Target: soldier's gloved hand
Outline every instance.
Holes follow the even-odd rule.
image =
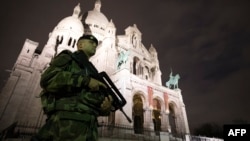
[[[89,83],[88,86],[89,87],[91,91],[98,91],[100,87],[108,88],[107,87],[104,83],[103,83],[98,80],[97,80],[93,78],[91,78]]]
[[[107,96],[109,97],[105,97],[105,98],[101,105],[101,109],[103,113],[107,113],[107,114],[111,111],[113,99],[111,95]]]

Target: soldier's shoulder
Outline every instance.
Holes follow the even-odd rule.
[[[71,56],[73,52],[72,52],[69,50],[64,50],[57,55],[58,56]]]
[[[72,52],[68,50],[65,50],[63,51],[56,56],[51,62],[51,65],[61,67],[59,66],[63,66],[70,62],[72,59],[71,57],[72,53]]]

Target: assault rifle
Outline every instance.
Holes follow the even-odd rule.
[[[111,110],[114,111],[115,111],[119,109],[124,115],[129,122],[131,123],[132,121],[128,116],[123,110],[123,105],[124,107],[126,103],[127,103],[125,99],[117,88],[114,84],[109,77],[106,72],[103,71],[99,73],[99,77],[97,79],[102,82],[107,86],[107,87],[106,91],[107,90],[106,94],[110,94],[112,96],[113,100],[112,106],[115,108]]]
[[[98,75],[92,76],[90,76],[100,81],[106,85],[107,87],[107,89],[104,89],[100,88],[100,92],[104,94],[106,96],[111,95],[113,99],[113,101],[112,106],[115,108],[111,110],[114,111],[115,111],[119,109],[124,115],[131,124],[132,121],[123,110],[122,107],[127,103],[125,99],[113,83],[107,74],[103,70],[103,72],[98,73]],[[73,60],[74,60],[84,68],[84,67],[87,63],[89,67],[90,70],[91,68],[94,72],[98,72],[98,71],[93,64],[88,61],[85,57],[83,57],[78,53],[73,53],[72,56]],[[85,74],[84,71],[83,74]],[[82,61],[79,61],[80,60]]]

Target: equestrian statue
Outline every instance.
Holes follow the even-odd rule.
[[[166,82],[166,86],[171,89],[172,85],[173,86],[173,90],[174,89],[178,88],[178,80],[180,79],[180,75],[178,74],[177,73],[174,77],[172,74],[172,69],[171,72],[169,76],[169,78],[170,76],[169,81]]]

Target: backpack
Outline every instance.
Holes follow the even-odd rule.
[[[41,101],[42,106],[44,113],[44,114],[48,115],[52,113],[55,109],[56,103],[55,95],[43,89],[40,94],[39,97]],[[65,59],[65,60],[61,62],[57,62],[61,64],[58,65],[61,66],[69,64],[72,61],[69,59]],[[65,50],[63,51],[59,54],[57,56],[64,54],[71,56],[72,52],[68,50]],[[46,73],[50,73],[48,72],[49,66],[43,73],[42,75]],[[56,56],[55,58],[52,59],[51,62],[55,61]]]

